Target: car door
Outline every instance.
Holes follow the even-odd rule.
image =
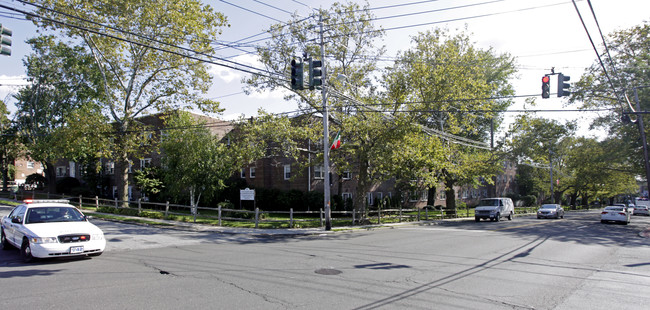
[[[16,243],[15,238],[16,240],[16,232],[23,224],[18,224],[13,222],[13,219],[18,219],[23,220],[25,213],[25,206],[18,206],[11,212],[7,219],[5,227],[5,235],[8,240],[15,245]]]

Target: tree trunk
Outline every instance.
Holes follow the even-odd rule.
[[[368,178],[368,162],[365,157],[361,154],[359,162],[359,179],[358,179],[356,192],[357,194],[354,198],[354,208],[355,212],[359,212],[363,216],[365,216],[365,206],[366,196],[365,195],[369,187],[370,182]]]
[[[117,183],[118,194],[118,198],[121,202],[122,207],[128,207],[128,196],[129,180],[128,169],[129,167],[128,156],[126,152],[122,147],[119,146],[120,152],[116,161],[115,166],[115,179]]]
[[[436,193],[437,189],[436,187],[432,187],[428,189],[427,200],[427,205],[432,206],[436,205],[435,204],[436,198]]]
[[[445,191],[446,195],[445,208],[449,210],[453,209],[454,210],[456,209],[455,198],[455,189],[454,191],[453,187],[447,187]]]
[[[54,194],[56,193],[56,173],[55,168],[52,163],[48,162],[43,162],[45,178],[46,178],[48,185],[47,184],[48,192]]]

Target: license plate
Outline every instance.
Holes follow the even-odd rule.
[[[77,246],[75,247],[71,247],[70,250],[70,254],[72,254],[83,253],[84,249],[84,247],[82,246]]]

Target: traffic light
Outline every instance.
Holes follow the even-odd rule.
[[[542,98],[546,98],[545,99],[550,97],[550,78],[548,75],[544,75],[542,79]]]
[[[302,90],[304,89],[304,85],[303,64],[302,60],[300,58],[296,59],[291,60],[291,89],[294,90]]]
[[[322,61],[320,60],[311,60],[310,58],[309,63],[309,89],[312,90],[316,88],[318,86],[322,86]]]
[[[569,92],[570,84],[564,82],[570,80],[570,76],[566,76],[560,73],[559,75],[558,73],[558,85],[557,96],[560,97],[566,96],[570,95],[570,90]]]
[[[12,44],[11,37],[13,32],[9,29],[4,27],[0,24],[0,42],[1,40],[0,49],[0,54],[2,55],[6,55],[10,56],[11,55],[11,51],[10,47]]]

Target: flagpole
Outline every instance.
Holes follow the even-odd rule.
[[[325,230],[331,230],[331,219],[330,196],[329,155],[330,147],[329,140],[328,117],[327,92],[327,73],[325,61],[325,54],[323,36],[323,21],[322,12],[320,12],[319,20],[320,32],[320,42],[322,66],[322,91],[323,113],[323,120],[324,134],[323,138],[324,158],[324,199],[325,221]]]

